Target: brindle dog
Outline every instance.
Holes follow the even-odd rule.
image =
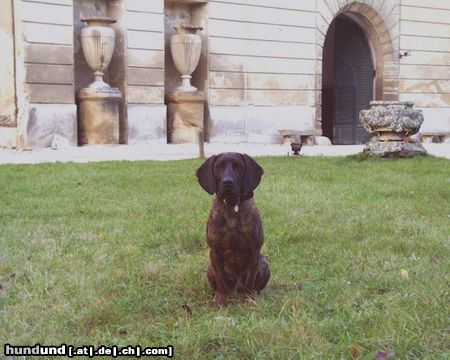
[[[210,263],[207,270],[207,276],[210,285],[215,292],[215,306],[227,306],[229,295],[235,291],[243,295],[245,299],[251,298],[262,290],[266,285],[270,276],[269,266],[265,258],[260,252],[263,241],[263,229],[260,217],[253,198],[253,191],[260,182],[263,170],[251,157],[245,154],[233,153],[223,153],[208,159],[196,172],[200,186],[210,194],[216,194],[207,224],[206,236],[210,251]]]

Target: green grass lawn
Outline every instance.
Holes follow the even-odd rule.
[[[431,157],[402,160],[363,159],[359,157],[337,158],[266,158],[257,159],[266,171],[255,195],[265,230],[263,252],[268,258],[272,273],[268,287],[255,301],[245,304],[235,297],[227,308],[219,310],[212,306],[213,295],[207,285],[205,272],[208,261],[208,251],[205,240],[205,227],[212,199],[197,183],[194,173],[201,160],[158,162],[116,162],[85,164],[4,165],[0,169],[0,344],[46,344],[174,346],[175,355],[185,359],[208,358],[239,358],[322,359],[351,358],[374,359],[376,351],[393,349],[400,359],[443,359],[449,356],[448,317],[449,301],[448,294],[450,199],[450,161]]]

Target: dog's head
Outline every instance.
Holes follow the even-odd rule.
[[[199,182],[203,189],[210,194],[216,193],[220,199],[230,200],[230,202],[237,202],[240,196],[251,194],[260,182],[264,170],[251,157],[245,154],[235,153],[224,153],[210,157],[205,161],[203,165],[198,168],[196,174]]]

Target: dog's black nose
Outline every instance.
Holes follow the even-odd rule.
[[[225,178],[222,180],[222,184],[225,186],[229,186],[233,185],[234,182],[232,178],[228,177],[226,178]]]

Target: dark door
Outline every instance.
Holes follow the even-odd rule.
[[[367,142],[371,136],[361,125],[359,119],[360,110],[369,108],[369,104],[373,96],[373,86],[374,70],[370,50],[365,35],[359,26],[348,18],[342,16],[337,18],[330,30],[334,32],[332,36],[333,41],[326,42],[324,46],[333,46],[332,82],[328,79],[328,87],[323,89],[323,106],[327,106],[328,110],[323,113],[324,131],[325,136],[330,136],[333,144],[361,144]],[[331,51],[324,49],[324,54]]]

